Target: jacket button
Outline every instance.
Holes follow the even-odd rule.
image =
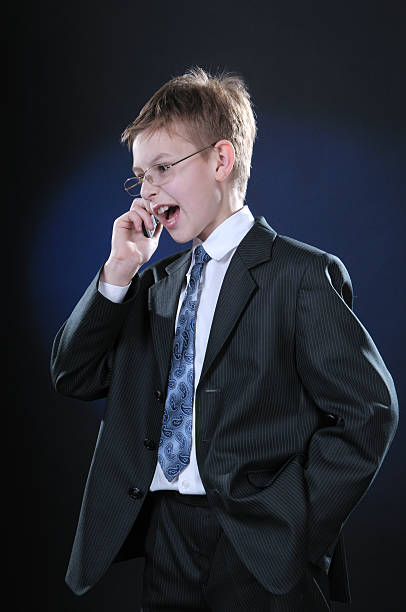
[[[155,398],[159,401],[162,401],[163,395],[161,391],[160,390],[156,390],[154,393]]]
[[[128,491],[129,496],[134,499],[140,499],[143,495],[143,493],[140,489],[136,487],[131,487]]]
[[[151,451],[156,449],[157,445],[155,441],[151,439],[146,438],[143,443],[146,448]]]

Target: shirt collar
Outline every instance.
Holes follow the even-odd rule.
[[[254,224],[254,217],[246,204],[240,210],[229,217],[214,230],[203,243],[199,238],[195,238],[192,244],[194,250],[198,245],[202,244],[205,250],[212,259],[216,260],[220,260],[228,253],[238,245]]]

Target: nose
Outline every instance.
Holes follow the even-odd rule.
[[[159,188],[148,181],[149,180],[144,179],[141,185],[140,194],[143,199],[149,200],[155,196],[157,195]]]

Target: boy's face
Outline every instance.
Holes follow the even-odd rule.
[[[164,226],[176,242],[183,243],[197,237],[204,241],[216,227],[232,214],[224,197],[224,188],[217,179],[218,156],[214,149],[209,149],[203,154],[199,153],[179,163],[170,170],[160,186],[152,185],[145,180],[142,185],[141,194],[147,209],[155,215]],[[137,176],[156,164],[173,163],[201,149],[183,136],[180,128],[169,132],[162,128],[153,133],[143,132],[136,137],[133,146],[134,171]],[[169,213],[161,210],[163,206],[169,206]]]

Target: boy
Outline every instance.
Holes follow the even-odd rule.
[[[114,560],[145,555],[142,603],[144,612],[159,610],[268,611],[285,612],[329,610],[330,600],[349,601],[341,526],[372,481],[392,439],[397,424],[397,403],[393,382],[371,338],[353,314],[351,281],[342,263],[331,255],[275,233],[262,218],[254,219],[244,201],[256,128],[249,95],[241,79],[227,76],[213,77],[199,68],[171,80],[154,94],[122,136],[132,149],[135,178],[126,182],[127,190],[136,195],[129,210],[114,222],[110,256],[57,336],[53,347],[52,374],[57,391],[84,400],[109,396],[96,445],[66,580],[77,595],[90,590]],[[163,226],[179,244],[193,240],[192,248],[140,270],[157,249]],[[150,239],[143,231],[154,230],[152,214],[159,223]]]

